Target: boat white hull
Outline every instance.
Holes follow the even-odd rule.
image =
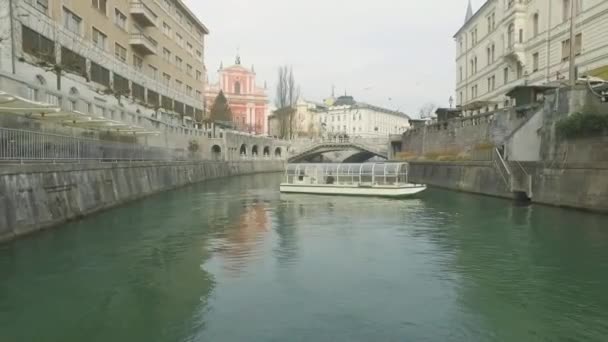
[[[362,187],[358,186],[328,185],[309,185],[287,184],[280,184],[280,192],[285,193],[316,194],[323,195],[338,195],[359,196],[382,197],[398,198],[412,196],[426,190],[426,186],[422,185],[387,186]]]

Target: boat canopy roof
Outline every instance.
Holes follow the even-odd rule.
[[[370,163],[348,164],[326,163],[324,164],[288,164],[286,172],[288,176],[295,176],[311,174],[335,175],[340,176],[357,176],[364,175],[387,176],[394,176],[407,174],[408,164],[406,163]]]

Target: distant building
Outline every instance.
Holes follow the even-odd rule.
[[[328,109],[326,105],[313,102],[300,98],[297,103],[295,112],[291,121],[292,129],[289,130],[289,123],[286,123],[286,128],[284,129],[290,132],[293,138],[311,138],[320,137],[322,133],[322,129],[320,119],[320,114]],[[269,116],[268,123],[268,135],[275,137],[281,137],[285,132],[281,132],[281,121],[278,114],[274,113]]]
[[[219,81],[217,84],[209,84],[205,92],[205,99],[207,108],[211,108],[215,99],[222,89],[227,99],[233,115],[233,121],[237,128],[242,131],[258,134],[263,134],[267,131],[266,127],[268,107],[268,97],[264,88],[256,85],[256,74],[254,68],[249,69],[242,66],[241,61],[239,56],[237,56],[234,65],[226,68],[222,65],[218,71]]]
[[[575,63],[579,75],[586,74],[597,76],[603,74],[608,75],[608,49],[604,36],[598,32],[608,32],[608,0],[487,0],[477,12],[473,13],[470,1],[464,24],[454,36],[457,45],[456,60],[456,80],[457,104],[463,108],[466,116],[513,105],[505,94],[518,85],[540,85],[567,80],[569,76],[570,47],[575,48],[576,58]],[[575,41],[570,43],[571,1],[574,1]]]
[[[334,100],[325,103],[334,103],[318,114],[318,118],[321,125],[322,132],[329,135],[344,134],[351,136],[368,137],[387,136],[391,134],[399,134],[405,132],[410,126],[409,122],[410,118],[404,113],[356,101],[350,96],[342,96]]]

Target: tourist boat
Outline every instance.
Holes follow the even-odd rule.
[[[401,198],[414,195],[426,190],[426,185],[408,183],[408,163],[364,163],[362,164],[288,164],[285,174],[285,180],[280,186],[280,192],[285,193],[316,194],[323,195],[345,195]]]

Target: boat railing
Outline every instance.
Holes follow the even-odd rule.
[[[287,168],[285,181],[287,184],[300,185],[326,185],[349,186],[395,186],[408,184],[408,168],[406,163],[368,163],[364,164],[289,164]]]

